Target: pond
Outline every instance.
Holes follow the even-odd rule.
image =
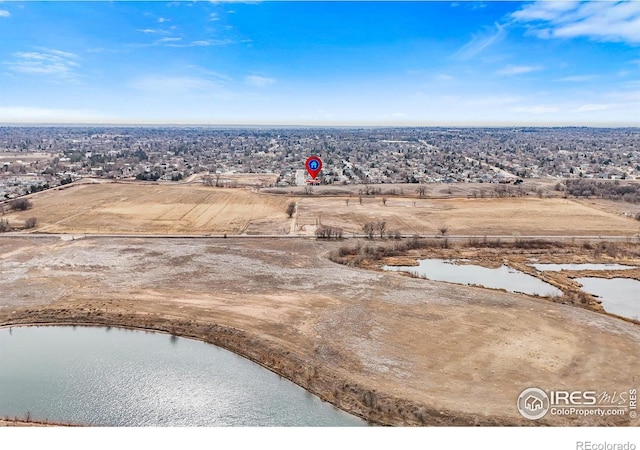
[[[640,281],[627,278],[618,278],[608,279],[592,277],[582,277],[573,279],[582,285],[582,290],[591,294],[598,296],[602,302],[605,311],[621,316],[638,320],[640,317]]]
[[[34,419],[108,426],[365,426],[366,422],[332,406],[293,383],[238,355],[210,344],[163,334],[114,328],[57,326],[53,327],[19,327],[0,329],[0,417],[6,416],[24,418],[27,413]]]
[[[570,271],[589,270],[628,270],[638,268],[635,266],[617,264],[595,264],[591,263],[569,264],[541,264],[538,263],[529,265],[540,271],[559,271],[566,270]]]
[[[562,291],[552,285],[532,276],[505,266],[493,269],[471,264],[456,264],[457,260],[437,259],[418,260],[420,266],[383,266],[383,270],[406,272],[435,281],[444,281],[461,284],[482,286],[487,288],[502,289],[512,292],[543,296],[561,295]]]

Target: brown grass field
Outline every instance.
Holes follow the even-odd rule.
[[[258,196],[245,189],[231,189],[207,187],[195,185],[160,185],[136,183],[110,183],[77,185],[67,189],[46,191],[32,197],[34,207],[30,210],[6,216],[12,222],[19,223],[29,217],[37,217],[39,224],[37,231],[55,233],[185,234],[222,233],[238,234],[279,230],[280,234],[288,231],[288,218],[284,211],[289,200],[282,196]]]
[[[282,190],[280,195],[245,189],[218,188],[192,184],[105,183],[75,185],[66,189],[45,191],[32,196],[33,208],[27,211],[7,214],[5,218],[14,226],[20,227],[29,216],[38,218],[37,232],[88,234],[104,233],[127,234],[290,234],[313,234],[317,224],[340,226],[347,233],[361,233],[363,223],[385,220],[387,230],[409,234],[434,235],[446,227],[448,235],[507,236],[590,236],[635,235],[640,229],[640,222],[598,203],[559,198],[540,198],[536,196],[501,198],[421,198],[407,192],[407,196],[389,196],[383,205],[382,196],[363,196],[361,204],[357,195],[303,195],[298,191]],[[291,200],[298,204],[296,216],[290,220],[285,212],[286,206]]]

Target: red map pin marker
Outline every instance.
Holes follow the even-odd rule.
[[[320,158],[316,156],[310,156],[306,161],[305,165],[308,172],[314,180],[317,176],[322,168],[322,162]]]

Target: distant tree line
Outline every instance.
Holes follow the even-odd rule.
[[[136,176],[136,180],[149,181],[156,181],[160,178],[160,174],[153,172],[146,172],[144,173],[138,173]]]
[[[612,182],[581,179],[567,180],[565,186],[565,194],[577,197],[596,197],[613,200],[620,200],[632,203],[640,203],[640,184],[630,183],[626,184],[622,184],[617,180]]]

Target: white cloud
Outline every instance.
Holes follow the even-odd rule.
[[[598,78],[598,76],[596,75],[576,75],[574,76],[568,76],[561,78],[560,78],[555,81],[568,82],[584,82],[592,80]]]
[[[1,10],[0,8],[0,17],[2,17],[6,18],[11,16],[10,12],[6,10]]]
[[[496,72],[497,74],[502,75],[516,75],[528,73],[541,70],[541,66],[508,66]]]
[[[577,1],[540,1],[535,3],[525,5],[522,9],[512,13],[512,17],[516,20],[521,21],[531,21],[538,20],[549,21],[556,20],[564,14],[575,9],[579,2]]]
[[[168,34],[169,32],[165,30],[157,29],[138,29],[137,31],[142,33],[149,34]]]
[[[580,113],[581,112],[601,111],[605,110],[610,109],[612,105],[608,104],[585,104],[573,110],[572,112]]]
[[[449,81],[453,79],[454,79],[454,77],[450,75],[441,73],[442,74],[437,74],[435,78],[439,81]]]
[[[471,40],[457,51],[453,56],[454,59],[466,60],[470,59],[501,40],[506,36],[506,31],[505,26],[495,23],[495,30],[481,34],[474,34]]]
[[[165,18],[161,17],[159,18],[158,18],[157,22],[160,23],[164,23],[170,21],[170,19]]]
[[[253,75],[245,77],[245,82],[251,86],[258,87],[265,87],[275,83],[276,80],[272,78],[265,77]]]
[[[155,42],[159,44],[170,42],[178,42],[182,40],[182,38],[178,37],[165,37],[167,38],[162,38]]]
[[[39,51],[25,52],[18,52],[14,54],[14,60],[3,63],[12,71],[25,74],[53,75],[61,78],[70,79],[76,77],[75,69],[79,66],[79,58],[76,54],[53,49],[39,49]]]
[[[220,19],[217,13],[211,13],[209,17],[209,21],[219,21]]]
[[[535,106],[518,107],[513,109],[514,112],[519,112],[535,114],[544,114],[556,112],[560,110],[556,107],[545,105],[537,105]]]
[[[221,40],[200,40],[194,41],[187,43],[169,43],[165,45],[172,47],[178,48],[195,47],[219,46],[228,45],[234,42],[229,39],[223,39]]]
[[[585,37],[599,41],[605,41],[624,42],[636,44],[640,43],[640,2],[636,1],[555,2],[547,1],[542,1],[527,5],[510,15],[515,22],[528,23],[533,33],[542,38],[563,38]]]

